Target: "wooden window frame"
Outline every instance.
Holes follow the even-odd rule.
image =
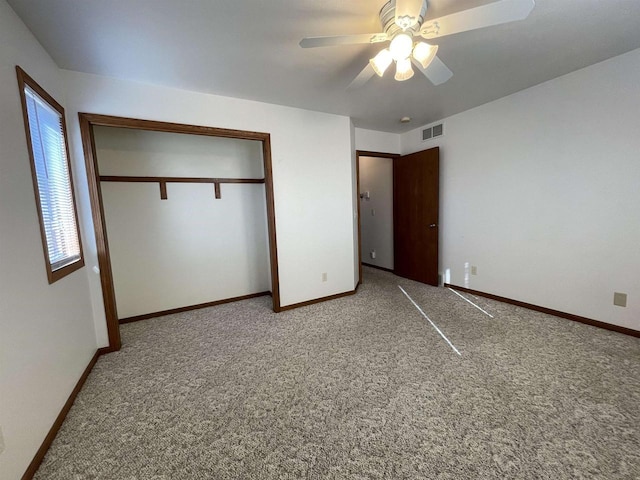
[[[77,208],[69,150],[65,114],[64,108],[31,77],[18,66],[16,66],[17,78],[19,87],[27,145],[30,161],[34,193],[38,215],[48,283],[52,284],[81,268],[85,265]],[[70,188],[79,247],[79,259],[58,269],[53,269],[50,260],[40,194],[32,142],[25,91],[25,87],[29,87],[34,92],[61,116],[61,122],[69,179]]]

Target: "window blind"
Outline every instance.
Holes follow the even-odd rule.
[[[37,180],[39,199],[46,240],[47,252],[52,272],[75,262],[81,258],[81,253],[72,194],[65,141],[61,115],[44,101],[26,85],[24,89],[27,108],[27,113]]]

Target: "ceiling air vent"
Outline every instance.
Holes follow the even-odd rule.
[[[423,141],[442,136],[443,134],[443,124],[438,124],[422,130],[422,137]]]

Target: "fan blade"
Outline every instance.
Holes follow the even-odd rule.
[[[347,88],[349,89],[361,87],[363,85],[372,78],[375,74],[374,70],[370,63],[367,63],[367,65],[350,84]]]
[[[419,22],[421,11],[424,4],[424,0],[396,0],[395,13],[395,23],[404,30],[413,26]]]
[[[421,28],[420,35],[427,39],[432,39],[463,32],[524,19],[528,16],[535,6],[535,0],[503,0],[492,3],[445,16],[424,23]]]
[[[373,33],[371,34],[361,34],[353,35],[333,36],[311,37],[303,38],[300,42],[300,46],[303,48],[308,48],[354,44],[377,43],[388,40],[388,37],[386,33]]]
[[[412,64],[436,86],[444,83],[450,79],[453,74],[449,68],[436,56],[426,69],[416,60],[412,58]]]

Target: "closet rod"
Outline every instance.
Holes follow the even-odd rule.
[[[153,177],[131,176],[99,176],[100,181],[109,182],[131,182],[158,183],[160,188],[160,199],[165,200],[168,198],[166,184],[169,183],[213,183],[215,198],[220,200],[221,194],[220,184],[225,183],[265,184],[265,179],[221,178],[185,177]]]
[[[257,179],[251,178],[217,178],[195,177],[159,177],[125,176],[99,176],[100,181],[111,182],[137,182],[160,183],[233,183],[248,183],[255,184],[266,183],[264,178]]]

